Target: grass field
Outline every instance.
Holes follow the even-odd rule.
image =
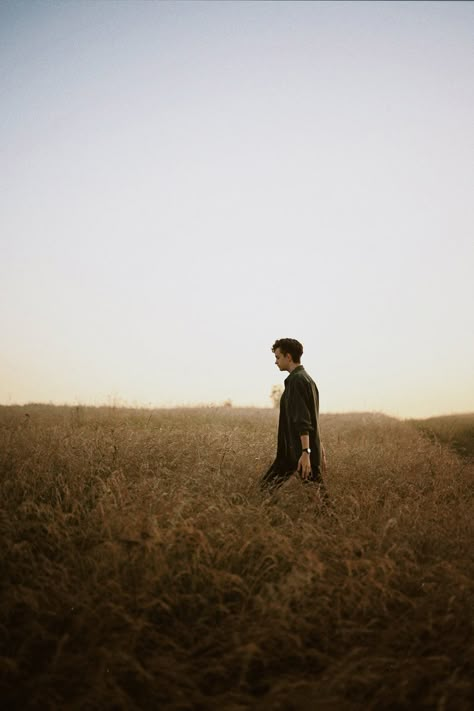
[[[276,710],[427,709],[469,711],[474,705],[474,516],[473,459],[421,430],[418,422],[396,420],[377,413],[322,415],[321,426],[328,459],[327,486],[334,505],[334,516],[322,508],[313,490],[294,479],[271,500],[261,494],[256,483],[274,457],[277,411],[223,408],[146,411],[108,408],[0,407],[0,698],[3,709],[77,709]]]
[[[434,440],[438,440],[443,443],[447,444],[462,456],[474,459],[474,413],[462,414],[428,418],[419,420],[414,419],[409,421]]]

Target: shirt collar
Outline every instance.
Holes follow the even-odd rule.
[[[288,381],[293,375],[296,372],[304,371],[304,369],[303,365],[299,364],[301,365],[296,366],[293,370],[287,377],[284,381],[285,384],[285,386]]]

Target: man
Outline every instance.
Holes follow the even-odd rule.
[[[320,440],[319,417],[319,394],[317,386],[300,362],[303,351],[303,345],[295,339],[277,339],[272,347],[275,357],[275,362],[280,370],[290,372],[284,382],[285,388],[280,401],[277,454],[275,460],[260,482],[261,489],[276,489],[288,480],[294,473],[299,472],[304,483],[316,483],[323,498],[327,502],[327,494],[322,477],[326,470],[326,457]]]

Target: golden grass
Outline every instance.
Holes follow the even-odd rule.
[[[458,453],[465,457],[469,457],[474,459],[474,413],[462,413],[464,414],[451,415],[411,420],[409,421],[434,440],[438,440],[448,445]]]
[[[40,709],[283,709],[471,709],[474,696],[473,584],[473,464],[447,447],[422,435],[415,426],[375,413],[322,416],[322,432],[328,458],[327,484],[337,515],[328,515],[312,492],[295,479],[269,500],[259,491],[257,482],[274,457],[277,416],[276,411],[218,408],[148,411],[105,408],[0,407],[0,533],[1,537],[0,694],[3,708]]]

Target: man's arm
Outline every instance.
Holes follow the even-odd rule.
[[[311,471],[310,455],[303,450],[298,463],[298,467],[297,472],[301,471],[302,477],[303,479],[307,479]],[[327,467],[327,463],[325,450],[321,441],[321,473],[326,475]],[[302,450],[309,448],[309,434],[300,434]]]
[[[305,385],[298,380],[293,383],[289,392],[288,407],[292,424],[294,428],[300,437],[302,450],[309,448],[310,444],[309,433],[313,428],[311,416],[306,400]],[[311,463],[309,453],[302,451],[297,467],[297,471],[300,472],[303,479],[308,479],[311,473]]]
[[[292,425],[296,431],[300,436],[307,434],[313,430],[313,424],[310,410],[308,406],[309,394],[306,386],[302,381],[298,380],[292,383],[288,393],[288,410]]]
[[[298,470],[301,474],[302,478],[305,479],[309,478],[311,471],[311,466],[310,455],[308,452],[302,451],[302,453],[298,463]],[[309,433],[305,433],[300,435],[302,450],[309,448]]]

